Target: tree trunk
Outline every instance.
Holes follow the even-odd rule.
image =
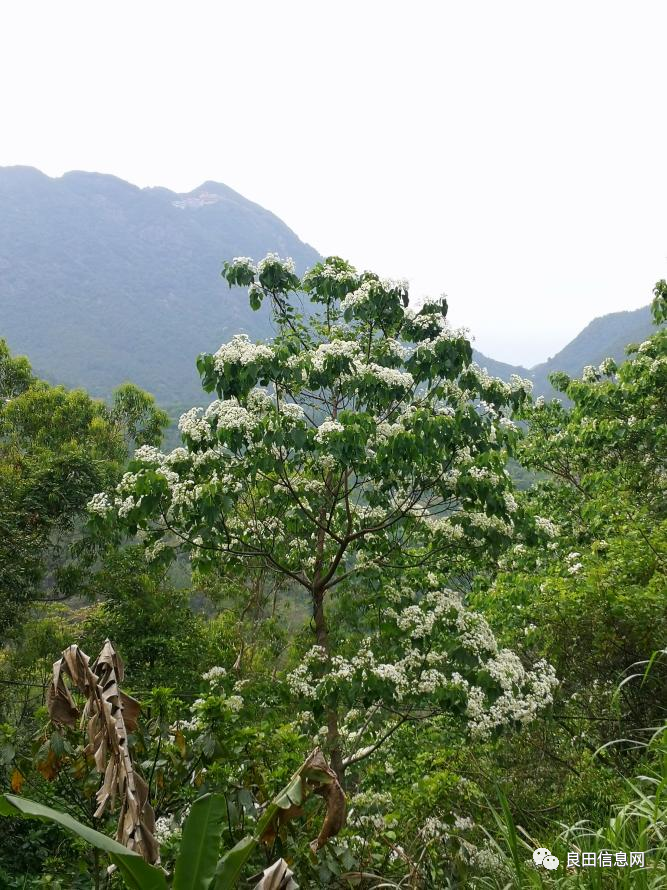
[[[335,708],[329,708],[327,712],[327,747],[330,759],[330,764],[343,788],[344,786],[345,770],[338,726],[338,714]],[[324,649],[328,658],[330,654],[328,635],[324,612],[324,590],[313,590],[313,615],[317,645]]]

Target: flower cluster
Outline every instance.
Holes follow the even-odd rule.
[[[265,345],[252,343],[247,334],[238,334],[233,336],[231,341],[221,346],[214,355],[214,363],[216,370],[223,371],[225,363],[236,364],[245,366],[263,359],[270,359],[274,356],[271,348]]]
[[[529,671],[514,652],[499,647],[487,622],[481,615],[466,609],[459,594],[450,590],[430,589],[415,595],[396,587],[390,597],[398,602],[385,610],[385,618],[395,626],[393,659],[386,658],[391,650],[385,630],[383,638],[370,636],[360,641],[355,654],[348,658],[339,655],[329,656],[320,646],[312,647],[299,666],[288,675],[288,684],[293,694],[307,701],[321,701],[336,689],[345,697],[344,689],[362,689],[395,712],[413,707],[426,708],[435,705],[440,694],[455,692],[461,701],[462,713],[472,734],[482,737],[494,730],[514,722],[526,723],[551,702],[556,681],[553,668],[545,662],[539,662]],[[346,742],[363,743],[360,734],[347,727]],[[468,654],[462,659],[452,656],[451,639],[456,639],[458,648]],[[477,685],[481,671],[490,679],[486,687]],[[361,710],[365,732],[372,722]],[[437,582],[436,576],[425,581],[431,586]]]
[[[552,539],[557,537],[560,531],[558,525],[551,520],[547,518],[539,516],[535,516],[534,519],[536,528],[542,532],[547,537]]]
[[[331,359],[345,358],[352,360],[359,357],[360,353],[359,345],[352,341],[340,339],[319,344],[312,354],[312,363],[315,370],[320,372],[325,370],[327,361]]]
[[[92,514],[103,516],[107,515],[113,508],[111,501],[106,493],[99,493],[94,495],[87,504],[87,510]]]
[[[229,399],[225,401],[215,401],[208,406],[204,414],[204,420],[212,424],[218,430],[231,429],[249,432],[256,426],[256,418],[245,408],[240,406],[235,399]]]
[[[344,426],[340,422],[332,420],[326,420],[319,426],[315,436],[315,440],[320,443],[325,442],[327,437],[333,433],[344,432]]]
[[[291,275],[295,274],[295,264],[292,258],[290,257],[283,259],[277,254],[270,251],[257,265],[257,270],[260,275],[267,269],[272,266],[278,266],[283,270]]]

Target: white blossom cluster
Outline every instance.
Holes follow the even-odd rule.
[[[312,363],[316,371],[324,371],[328,359],[345,358],[353,360],[359,357],[360,353],[359,347],[354,341],[339,339],[319,344],[312,354]]]
[[[216,400],[208,406],[204,414],[204,420],[219,430],[228,429],[250,432],[256,425],[256,418],[245,408],[239,405],[236,399],[231,398],[223,401]]]
[[[266,345],[252,343],[247,334],[236,334],[229,343],[221,345],[214,355],[214,367],[219,372],[223,372],[225,363],[234,364],[245,366],[264,359],[270,359],[274,356],[272,349]]]
[[[260,275],[267,267],[278,265],[286,272],[294,275],[296,270],[294,260],[290,257],[283,259],[277,254],[273,252],[269,252],[257,265],[257,270]]]
[[[101,516],[107,515],[113,508],[111,501],[106,493],[97,493],[88,501],[87,506],[88,512]]]
[[[327,437],[333,433],[344,432],[344,426],[340,422],[332,420],[327,420],[322,422],[318,428],[315,438],[317,442],[322,443],[326,441]]]
[[[364,304],[370,300],[372,293],[372,289],[376,282],[369,280],[365,280],[358,288],[346,295],[340,304],[340,309],[343,313],[348,309]]]
[[[557,524],[547,518],[539,516],[534,516],[535,526],[549,538],[553,539],[557,537],[560,530]]]
[[[384,342],[384,348],[390,356],[399,360],[404,361],[409,357],[411,350],[404,344],[393,338],[387,338]]]
[[[202,679],[210,682],[212,681],[216,681],[225,677],[227,673],[225,668],[220,666],[213,666],[210,670],[206,672],[202,675]]]
[[[495,729],[511,723],[527,724],[536,718],[537,714],[553,701],[553,691],[558,684],[553,667],[542,659],[535,664],[530,674],[524,675],[522,692],[517,692],[513,685],[506,689],[489,707],[487,695],[481,687],[467,686],[468,702],[466,712],[469,719],[469,729],[472,735],[479,738],[486,738]],[[505,676],[507,683],[515,666],[510,662],[500,665],[499,670],[508,672]]]
[[[386,367],[371,362],[367,364],[363,364],[358,367],[358,373],[369,373],[377,379],[389,387],[396,388],[410,389],[414,384],[414,378],[410,373]]]
[[[391,794],[387,792],[366,791],[358,793],[352,796],[349,802],[348,823],[352,827],[370,829],[381,832],[386,826],[386,817],[382,815],[382,811],[390,811],[393,805]]]
[[[400,643],[391,660],[387,659],[387,643],[369,636],[360,642],[356,653],[348,659],[338,655],[330,658],[320,646],[311,647],[299,666],[288,675],[287,682],[293,694],[307,701],[321,700],[335,688],[352,684],[384,684],[391,707],[400,708],[415,699],[422,708],[430,697],[445,689],[455,689],[464,696],[464,709],[470,732],[478,736],[485,736],[494,729],[515,722],[526,723],[551,702],[556,680],[553,668],[542,660],[528,671],[515,653],[499,647],[487,622],[480,614],[467,610],[456,591],[435,589],[423,591],[416,601],[386,611],[385,616],[396,624]],[[478,660],[478,668],[473,670],[472,677],[481,669],[496,683],[496,693],[489,692],[469,682],[461,673],[465,668],[452,661],[446,641],[453,639]],[[350,728],[346,729],[347,741],[357,741],[360,735]],[[390,597],[401,600],[401,590],[395,590]],[[426,580],[430,584],[438,583],[435,576]],[[383,656],[381,660],[375,649],[379,646]]]
[[[438,307],[437,312],[433,311],[420,312],[419,314],[408,308],[405,312],[405,316],[413,328],[425,330],[429,330],[436,326],[442,331],[446,330],[448,325],[447,321],[442,315]]]
[[[254,274],[256,270],[254,262],[251,258],[239,256],[234,258],[233,259],[230,265],[236,267],[240,267],[246,269]]]
[[[425,821],[419,832],[419,834],[425,842],[439,841],[443,841],[449,838],[449,825],[435,816],[428,816]]]
[[[434,337],[419,342],[415,349],[416,355],[421,355],[425,353],[434,354],[441,343],[462,339],[470,339],[470,331],[464,327],[456,328],[452,328],[447,321],[440,316],[418,316],[411,322],[425,328],[432,326],[434,317],[438,319],[439,333]],[[426,319],[426,321],[419,323],[419,319]]]
[[[519,375],[511,374],[509,383],[503,381],[490,375],[486,368],[482,368],[474,362],[468,367],[468,371],[472,373],[481,388],[486,388],[493,387],[499,390],[504,396],[508,396],[513,393],[522,390],[529,393],[533,388],[533,382],[526,378],[521,378]]]
[[[194,407],[181,415],[178,424],[179,431],[193,442],[205,442],[209,440],[211,436],[211,427],[203,418],[203,409],[199,407]]]
[[[158,844],[163,845],[171,838],[180,832],[180,826],[174,817],[170,816],[162,816],[156,819],[153,835]]]
[[[279,404],[279,409],[282,414],[289,419],[295,421],[300,421],[304,420],[306,416],[304,410],[301,405],[293,402],[285,402],[281,400]]]
[[[304,276],[303,283],[310,283],[316,275],[323,278],[340,283],[353,284],[357,282],[357,275],[354,269],[348,267],[339,269],[330,263],[325,263],[320,270],[309,270]]]

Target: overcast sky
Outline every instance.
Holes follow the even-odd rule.
[[[0,164],[30,164],[53,176],[74,168],[112,173],[139,185],[162,185],[184,192],[209,179],[220,180],[273,211],[320,252],[340,254],[361,267],[410,280],[412,295],[448,293],[453,321],[470,327],[477,347],[496,358],[530,365],[552,355],[596,315],[647,304],[654,281],[667,275],[667,2],[599,0],[487,0],[413,2],[256,0],[99,2],[14,0],[0,6]]]

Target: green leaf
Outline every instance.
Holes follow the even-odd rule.
[[[58,757],[62,756],[64,752],[64,740],[62,735],[58,732],[54,732],[51,737],[50,742],[50,747],[52,752]]]
[[[192,805],[190,813],[184,825],[180,852],[175,866],[173,890],[208,890],[215,875],[221,832],[221,827],[225,814],[225,802],[222,794],[206,794],[195,801]]]
[[[250,835],[240,841],[229,851],[223,857],[219,862],[216,871],[215,881],[212,886],[212,890],[232,890],[236,887],[241,872],[251,855],[257,843],[256,839]]]
[[[149,864],[138,854],[129,850],[118,842],[72,818],[69,814],[63,813],[41,804],[21,797],[7,794],[0,796],[0,815],[45,819],[56,823],[77,835],[93,846],[108,853],[112,861],[118,868],[127,886],[134,890],[166,890],[167,886],[164,873],[160,869]]]

